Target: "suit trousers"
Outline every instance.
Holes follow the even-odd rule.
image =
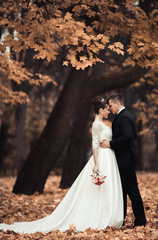
[[[127,194],[131,200],[133,212],[135,217],[135,221],[134,224],[138,226],[141,225],[145,225],[146,223],[146,219],[143,204],[138,185],[135,169],[134,167],[127,167],[123,168],[119,168],[122,185],[123,190],[124,206],[124,218],[126,217],[127,211]]]

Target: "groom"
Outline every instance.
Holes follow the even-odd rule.
[[[113,136],[111,141],[103,140],[100,144],[102,148],[110,148],[114,150],[118,164],[122,185],[123,190],[124,206],[124,218],[126,217],[127,211],[127,194],[131,200],[133,212],[135,217],[134,226],[146,226],[146,219],[143,205],[142,201],[138,187],[137,179],[135,169],[137,158],[136,153],[135,140],[137,136],[136,131],[135,125],[133,117],[129,111],[124,107],[124,100],[122,96],[118,93],[117,93],[110,96],[108,100],[109,107],[111,112],[117,115],[113,121],[112,126],[112,130]]]

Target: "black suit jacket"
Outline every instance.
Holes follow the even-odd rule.
[[[114,150],[118,164],[119,168],[121,168],[135,166],[137,161],[137,156],[135,144],[135,141],[137,137],[135,124],[134,119],[131,113],[125,108],[117,115],[113,121],[112,126],[112,132],[113,134],[111,142],[110,140],[110,145],[113,150]]]

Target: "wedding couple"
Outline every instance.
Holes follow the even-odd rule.
[[[124,102],[122,96],[119,94],[113,94],[106,103],[103,98],[98,97],[93,100],[95,119],[92,126],[92,140],[93,154],[86,165],[77,178],[63,199],[51,215],[41,219],[31,222],[17,222],[11,225],[5,224],[0,224],[0,231],[13,230],[14,232],[23,233],[48,232],[55,230],[65,231],[69,229],[69,225],[75,224],[76,231],[83,231],[88,228],[97,229],[104,229],[109,226],[119,228],[123,225],[127,210],[127,194],[131,200],[133,212],[135,217],[134,226],[139,226],[146,225],[146,220],[142,201],[139,190],[135,171],[136,159],[136,149],[134,143],[136,136],[136,131],[133,118],[131,114],[124,106]],[[97,171],[101,172],[103,176],[106,176],[104,183],[100,185],[95,185],[91,176]],[[112,124],[112,129],[103,122],[103,119],[107,119],[110,112],[117,115],[116,116]]]

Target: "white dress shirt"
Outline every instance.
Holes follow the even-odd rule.
[[[118,112],[117,115],[124,109],[125,109],[124,105]]]

